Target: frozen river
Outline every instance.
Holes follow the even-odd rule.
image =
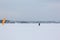
[[[60,40],[60,24],[41,24],[41,26],[38,26],[38,24],[19,24],[15,23],[17,24],[5,24],[3,27],[1,23],[0,25],[0,40]]]

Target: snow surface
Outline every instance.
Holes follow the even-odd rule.
[[[41,24],[41,26],[38,26],[38,24],[22,24],[18,23],[20,24],[16,23],[14,24],[5,24],[3,27],[1,23],[0,25],[0,40],[60,40],[60,24]]]

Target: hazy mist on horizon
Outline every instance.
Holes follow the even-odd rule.
[[[58,0],[0,0],[0,19],[1,19],[5,17],[10,20],[21,20],[26,21],[24,20],[31,21],[41,21],[39,20],[46,21],[50,20],[55,21],[60,21],[60,1]]]

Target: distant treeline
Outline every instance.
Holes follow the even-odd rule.
[[[18,21],[6,20],[5,23],[60,23],[60,22],[56,21]],[[0,20],[0,23],[2,23],[2,20]]]
[[[6,20],[5,23],[16,23],[14,21]],[[2,23],[2,20],[0,20],[0,23]]]

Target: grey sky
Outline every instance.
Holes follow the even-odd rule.
[[[60,19],[60,1],[58,0],[0,0],[0,19],[2,19],[4,17],[8,18],[6,19],[15,20],[28,20],[29,22],[29,20],[33,21],[46,20],[54,20],[59,21]]]

